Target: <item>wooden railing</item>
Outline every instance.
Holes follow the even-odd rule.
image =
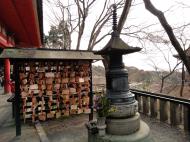
[[[130,91],[135,94],[137,100],[139,104],[139,112],[140,112],[151,117],[156,118],[163,122],[166,122],[173,126],[178,126],[181,128],[182,128],[187,131],[190,131],[190,100],[185,99],[171,96],[163,95],[165,94],[154,93],[143,91],[132,89]]]
[[[136,99],[138,102],[139,112],[144,114],[150,117],[155,118],[163,122],[165,122],[173,126],[179,127],[185,130],[190,132],[190,100],[185,99],[183,98],[175,97],[157,93],[153,93],[134,89],[130,89],[131,92],[135,94]],[[101,85],[101,87],[106,87],[102,85]],[[101,92],[99,91],[98,91],[99,93]]]

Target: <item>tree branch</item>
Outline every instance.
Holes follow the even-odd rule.
[[[125,0],[125,4],[120,18],[118,24],[118,33],[121,33],[122,30],[126,20],[129,13],[130,8],[131,6],[132,0]]]
[[[172,44],[178,53],[181,60],[182,60],[186,67],[190,75],[190,59],[188,59],[185,53],[180,44],[176,38],[174,34],[173,30],[169,24],[168,23],[163,13],[164,12],[162,12],[154,7],[154,6],[151,2],[150,0],[143,0],[145,5],[145,8],[155,16],[157,17],[160,22],[162,26],[166,32]]]

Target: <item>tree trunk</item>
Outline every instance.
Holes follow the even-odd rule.
[[[164,83],[165,79],[166,78],[162,77],[161,82],[160,93],[164,92],[163,91]]]
[[[103,57],[104,59],[102,61],[104,65],[105,69],[105,72],[107,72],[109,68],[109,57],[105,55]]]
[[[126,20],[129,13],[130,8],[131,6],[132,0],[125,0],[125,4],[120,18],[118,24],[118,33],[121,33],[121,29],[122,30]]]
[[[181,83],[180,94],[181,98],[183,95],[184,86],[185,80],[185,73],[184,64],[182,64],[182,74],[181,79],[182,79]]]

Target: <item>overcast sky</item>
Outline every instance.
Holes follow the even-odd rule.
[[[174,27],[188,23],[190,23],[189,12],[190,14],[190,1],[186,0],[187,1],[181,0],[152,0],[153,4],[159,9],[163,11],[166,11],[165,14],[169,23],[170,23],[172,27]],[[161,69],[166,70],[168,70],[168,65],[165,61],[162,54],[156,51],[156,48],[155,51],[150,54],[134,53],[135,54],[126,55],[124,58],[124,63],[128,66],[134,66],[140,69],[149,70],[154,70],[152,61]],[[147,31],[147,32],[151,31],[150,32],[158,30],[162,30],[162,28],[157,19],[144,8],[144,4],[142,2],[142,0],[135,0],[135,3],[142,3],[138,5],[131,8],[127,23],[126,23],[125,27],[133,25],[146,25],[158,23],[158,24]],[[48,6],[44,3],[44,29],[46,34],[47,34],[54,18],[53,19],[53,15],[51,12],[52,7]],[[92,25],[90,25],[94,19],[95,21],[97,16],[92,14],[98,14],[98,9],[102,6],[104,1],[102,0],[98,0],[95,6],[94,7],[95,11],[91,11],[91,17],[88,18],[88,25],[89,29]],[[164,53],[169,59],[170,62],[172,66],[175,66],[176,62],[176,58],[173,58],[172,54],[168,52],[164,46],[160,45],[157,45],[164,51]],[[133,46],[141,46],[137,41],[133,40],[130,39],[122,35],[122,39],[129,44]],[[83,45],[81,49],[86,49],[87,45],[87,40],[90,36],[87,34],[83,36],[82,45]],[[94,48],[97,50],[101,49],[107,42],[107,41],[110,37]],[[73,42],[76,40],[76,36],[72,36],[72,46],[75,47],[77,42]],[[154,50],[153,45],[151,44],[147,44],[147,49]],[[176,54],[175,50],[172,50],[173,54]],[[182,3],[186,3],[185,7]],[[167,35],[162,35],[165,36],[167,39]],[[99,65],[101,63],[95,63]],[[120,14],[118,11],[118,15]],[[88,28],[85,30],[89,30]],[[111,0],[110,3],[112,2]]]

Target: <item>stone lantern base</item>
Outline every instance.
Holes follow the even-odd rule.
[[[150,134],[150,130],[147,124],[144,122],[140,120],[140,126],[139,130],[131,134],[127,135],[116,135],[106,134],[103,136],[95,135],[93,142],[154,142],[153,138],[151,138]]]
[[[112,118],[106,120],[107,128],[107,133],[113,135],[128,135],[134,133],[140,129],[140,115],[139,113],[135,113],[137,114],[130,118],[117,119],[119,118],[114,119]]]

